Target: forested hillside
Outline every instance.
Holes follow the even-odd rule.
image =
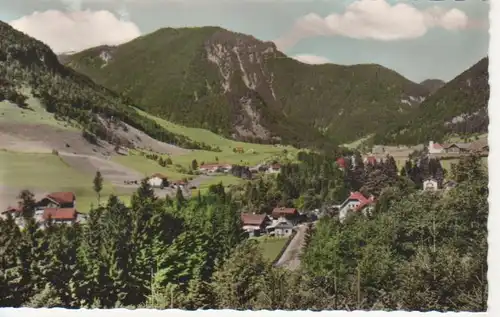
[[[376,131],[379,126],[396,120],[419,104],[430,93],[425,87],[412,82],[395,72],[379,65],[365,65],[343,66],[331,64],[319,65],[307,65],[290,58],[278,51],[274,43],[260,41],[251,36],[232,32],[216,27],[161,29],[116,47],[103,46],[90,49],[64,58],[67,65],[89,76],[97,82],[130,98],[148,112],[183,125],[206,128],[223,135],[245,140],[261,140],[267,142],[275,142],[280,139],[284,142],[304,146],[333,140],[337,143],[356,140]]]

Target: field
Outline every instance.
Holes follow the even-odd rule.
[[[8,190],[17,192],[24,189],[29,189],[38,195],[42,195],[52,191],[73,191],[77,197],[77,206],[79,211],[86,212],[90,209],[91,204],[97,205],[97,200],[96,195],[92,188],[93,175],[90,175],[76,171],[63,162],[58,155],[46,154],[17,153],[4,151],[0,151],[0,179],[2,190],[7,192]],[[101,202],[105,200],[114,190],[110,184],[104,183],[103,189],[101,193]],[[128,202],[129,198],[118,195],[124,202]],[[2,203],[13,204],[15,201],[10,200]]]
[[[15,122],[25,124],[45,124],[57,128],[77,131],[77,127],[74,127],[74,123],[70,123],[62,121],[56,120],[52,114],[47,112],[38,99],[33,97],[27,88],[19,91],[28,97],[26,101],[29,109],[23,109],[8,101],[0,101],[0,122]]]
[[[261,247],[264,258],[269,261],[274,261],[285,245],[288,239],[289,238],[283,237],[267,237],[263,236],[265,237],[260,237],[256,238],[259,242]]]
[[[280,147],[271,145],[240,142],[227,139],[207,130],[196,128],[184,127],[148,114],[140,110],[136,110],[142,115],[155,121],[169,131],[185,136],[195,141],[202,142],[211,145],[219,147],[222,152],[216,152],[197,150],[191,151],[188,153],[180,155],[176,155],[172,157],[173,162],[187,167],[193,159],[197,159],[198,163],[204,162],[206,163],[215,162],[217,157],[219,162],[246,165],[255,165],[271,157],[282,154],[285,150],[289,153],[296,153],[297,149],[289,146],[285,147]],[[233,148],[242,148],[244,153],[237,153],[233,152]]]

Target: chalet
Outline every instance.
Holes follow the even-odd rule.
[[[444,152],[444,150],[443,145],[436,143],[432,142],[434,141],[429,141],[428,150],[429,154],[439,154]]]
[[[244,231],[248,233],[252,236],[256,236],[260,235],[260,233],[264,231],[267,225],[269,224],[270,220],[268,216],[264,214],[259,214],[241,213],[240,217]]]
[[[354,211],[356,212],[361,211],[365,213],[372,210],[375,201],[374,197],[367,198],[359,192],[351,192],[350,196],[338,207],[339,211],[339,219],[342,221],[347,215],[348,211]]]
[[[42,210],[46,208],[76,208],[76,197],[74,193],[70,192],[54,192],[47,195],[36,203],[36,210]]]
[[[300,220],[300,215],[297,209],[295,208],[275,207],[277,208],[274,208],[270,216],[274,219],[284,218],[291,221],[294,225],[295,224]]]
[[[445,152],[448,153],[468,153],[469,151],[469,146],[471,146],[467,143],[451,143],[453,144],[446,145],[444,148]]]
[[[267,171],[269,173],[279,173],[281,168],[280,164],[276,164],[278,163],[270,165]]]
[[[154,173],[156,174],[152,174],[148,179],[148,183],[151,187],[156,188],[161,188],[168,184],[168,177],[164,175],[159,173]]]
[[[423,190],[427,190],[436,191],[439,189],[440,189],[439,183],[436,179],[432,178],[428,178],[423,181]]]
[[[53,223],[64,224],[73,224],[85,220],[85,217],[74,208],[46,208],[41,215],[35,215],[35,219],[42,224],[50,219]]]
[[[276,220],[273,221],[273,223],[266,227],[266,230],[269,235],[279,236],[282,237],[286,237],[291,235],[293,231],[294,223],[288,219],[284,218],[285,217],[281,217]]]

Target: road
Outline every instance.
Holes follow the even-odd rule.
[[[299,268],[300,264],[300,254],[302,250],[304,244],[305,236],[307,229],[307,224],[301,224],[296,228],[297,232],[292,240],[286,249],[283,253],[280,259],[276,262],[275,266],[279,267],[283,267],[291,270],[295,270]]]

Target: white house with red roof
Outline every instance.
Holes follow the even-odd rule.
[[[340,221],[343,221],[347,215],[348,211],[361,212],[366,213],[372,209],[375,202],[375,200],[373,196],[366,198],[362,193],[358,192],[351,192],[350,196],[339,206],[339,217]]]
[[[430,155],[431,154],[437,154],[442,153],[444,152],[444,148],[443,145],[436,143],[432,142],[434,141],[429,141],[428,150]]]

